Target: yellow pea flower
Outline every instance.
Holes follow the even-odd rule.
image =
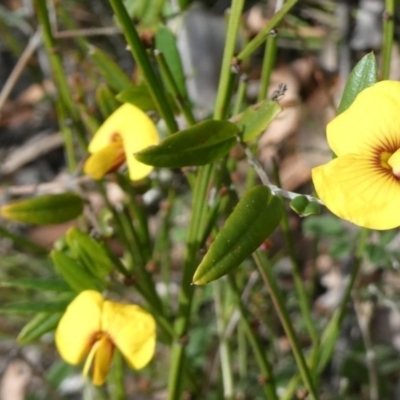
[[[94,135],[89,145],[88,149],[91,154],[85,163],[83,169],[85,173],[89,175],[94,179],[100,179],[109,172],[115,172],[126,160],[130,178],[133,181],[142,179],[149,175],[153,168],[138,161],[134,156],[135,153],[145,148],[159,143],[159,138],[157,130],[154,124],[148,116],[139,108],[129,103],[125,103],[109,116]]]
[[[92,377],[94,385],[100,385],[104,383],[110,367],[114,349],[118,348],[130,367],[134,369],[140,369],[147,365],[154,355],[156,339],[156,326],[154,318],[138,306],[118,303],[106,300],[96,291],[87,290],[82,292],[70,303],[57,328],[55,336],[56,345],[61,356],[66,362],[75,365],[80,363],[86,358],[83,375],[87,376],[92,365]]]
[[[384,230],[400,226],[400,82],[394,81],[383,81],[361,91],[350,107],[330,122],[327,127],[327,137],[329,145],[338,157],[327,163],[312,170],[312,178],[316,191],[321,199],[334,214],[357,225],[371,229]]]

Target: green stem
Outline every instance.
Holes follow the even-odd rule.
[[[176,340],[173,343],[171,351],[171,363],[168,387],[168,400],[176,400],[180,398],[180,394],[184,361],[186,338],[186,333],[189,325],[190,313],[194,290],[192,283],[192,279],[198,257],[206,221],[205,216],[207,212],[207,194],[210,182],[214,173],[214,168],[210,165],[206,165],[199,170],[193,192],[193,196],[192,213],[186,241],[187,245],[183,269],[183,274],[179,296],[179,307],[174,328]]]
[[[381,79],[384,80],[389,78],[392,51],[394,35],[394,22],[395,4],[395,0],[386,0],[385,3],[384,21],[383,28],[383,37],[382,66]]]
[[[262,375],[259,380],[260,382],[264,382],[264,388],[265,398],[269,400],[278,400],[272,368],[267,359],[265,349],[254,332],[249,321],[248,312],[242,301],[240,292],[233,275],[229,273],[228,277],[230,286],[235,296],[236,304],[239,308],[241,315],[241,322],[251,346]]]
[[[222,119],[225,117],[226,111],[230,98],[230,94],[233,87],[232,82],[233,84],[232,62],[235,50],[240,23],[244,4],[244,0],[234,0],[231,7],[227,31],[220,77],[214,113],[214,119]]]
[[[242,61],[250,56],[265,40],[270,33],[270,31],[276,27],[276,26],[284,17],[290,10],[299,0],[288,0],[282,7],[269,21],[265,26],[257,35],[254,39],[251,40],[239,54],[236,58],[240,61]]]
[[[291,261],[293,277],[297,295],[299,300],[299,304],[302,316],[304,320],[308,333],[310,336],[314,348],[318,347],[319,340],[318,333],[312,318],[310,306],[306,289],[304,286],[299,265],[298,264],[294,246],[294,243],[290,229],[289,218],[288,213],[286,208],[283,208],[283,214],[281,224],[285,239],[287,250]],[[278,187],[281,187],[281,184],[278,167],[274,162],[274,174]]]
[[[360,235],[357,248],[349,283],[344,296],[338,310],[337,310],[325,329],[322,334],[318,367],[318,372],[322,372],[331,358],[340,330],[342,323],[346,314],[348,303],[351,297],[351,294],[358,276],[361,267],[367,238],[369,234],[369,230],[365,229],[362,229]]]
[[[239,80],[239,85],[237,90],[235,103],[233,109],[233,115],[236,115],[240,113],[242,105],[244,104],[246,98],[246,94],[248,79],[247,75],[243,74],[242,74]]]
[[[286,309],[282,295],[275,278],[273,270],[267,257],[260,251],[256,251],[253,255],[256,264],[263,280],[269,290],[272,300],[288,339],[299,370],[300,374],[312,400],[318,400],[318,395],[314,386],[313,380],[311,376],[310,370],[307,364],[292,324],[290,317]]]
[[[186,242],[187,246],[183,269],[183,274],[179,296],[179,306],[175,326],[175,338],[171,350],[171,363],[168,386],[168,400],[178,400],[180,395],[185,355],[185,338],[189,324],[191,307],[194,291],[192,281],[206,224],[208,207],[207,202],[209,186],[215,174],[215,164],[209,164],[199,169],[194,186],[192,213]],[[220,80],[214,114],[214,119],[223,119],[225,106],[228,102],[232,86],[231,71],[231,61],[234,55],[236,40],[243,8],[244,0],[232,0],[231,15],[229,21],[227,35],[227,41],[224,52]]]
[[[71,117],[77,132],[77,137],[82,148],[86,149],[87,143],[85,136],[85,129],[80,119],[80,115],[70,91],[67,78],[63,69],[61,57],[57,51],[57,44],[52,34],[52,32],[47,7],[46,0],[35,0],[35,6],[38,18],[41,25],[44,43],[50,63],[53,75],[59,94],[61,101],[57,108],[58,116],[60,120],[61,130],[64,136],[65,148],[66,148],[69,172],[73,172],[76,168],[77,164],[73,142],[72,130],[65,127],[63,121],[67,120],[67,113]]]
[[[321,344],[318,349],[316,356],[318,360],[316,375],[317,376],[322,373],[332,356],[337,339],[339,336],[343,320],[346,314],[348,303],[360,270],[366,242],[369,232],[367,229],[363,229],[360,234],[351,276],[345,293],[341,303],[321,335]],[[291,400],[298,386],[299,376],[296,374],[291,380],[287,386],[285,393],[280,400]],[[315,348],[313,348],[310,355],[310,358],[314,358],[315,354]]]
[[[312,318],[310,306],[306,290],[303,284],[303,281],[295,252],[293,239],[290,231],[288,214],[286,208],[283,213],[282,221],[281,225],[283,230],[288,253],[291,261],[293,278],[297,294],[299,301],[300,310],[309,334],[311,339],[314,346],[318,346],[319,340],[318,333],[316,329]]]
[[[224,335],[225,323],[223,312],[221,287],[222,283],[221,281],[214,281],[212,287],[213,285],[213,292],[214,302],[217,324],[217,329],[219,337],[219,350],[222,374],[223,389],[224,395],[224,399],[233,400],[234,396],[233,374],[231,366],[230,353],[227,339]]]
[[[270,83],[270,79],[276,56],[277,46],[276,42],[277,40],[277,33],[274,31],[270,31],[266,41],[264,56],[262,67],[261,78],[261,85],[259,90],[258,97],[257,101],[259,102],[265,99],[267,95],[268,89]]]
[[[196,121],[192,112],[192,110],[186,98],[183,98],[181,94],[174,78],[168,65],[162,52],[155,50],[155,56],[163,79],[172,95],[173,95],[180,110],[184,116],[189,126],[190,125],[194,125]]]
[[[111,5],[123,29],[125,37],[130,47],[130,49],[135,60],[140,68],[145,80],[152,98],[160,114],[164,120],[170,133],[174,133],[179,130],[164,90],[152,66],[143,44],[132,22],[122,1],[123,0],[110,0]]]

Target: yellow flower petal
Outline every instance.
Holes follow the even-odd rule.
[[[364,156],[350,155],[345,155],[337,158],[327,164],[313,169],[312,178],[318,195],[331,211],[338,216],[360,226],[379,230],[390,229],[400,225],[400,214],[397,209],[400,202],[400,185],[397,179],[392,175],[390,170],[386,170]]]
[[[81,362],[91,349],[94,339],[95,334],[100,331],[101,321],[101,313],[104,300],[100,293],[88,290],[80,293],[69,305],[65,313],[59,323],[55,335],[56,345],[61,356],[66,362],[75,365]]]
[[[156,325],[153,317],[138,306],[134,305],[127,305],[109,301],[105,301],[103,308],[102,321],[102,328],[110,337],[114,344],[120,351],[131,368],[140,369],[147,365],[154,355],[156,339]]]
[[[136,160],[133,154],[149,146],[159,144],[159,138],[157,130],[154,124],[148,116],[140,109],[126,102],[114,112],[102,125],[96,133],[90,143],[89,148],[90,153],[97,153],[112,142],[112,138],[116,135],[120,135],[122,139],[130,177],[133,180],[139,180],[144,178],[152,171],[153,167],[143,164]]]
[[[86,174],[91,176],[92,178],[96,180],[100,179],[106,175],[107,173],[112,172],[119,168],[125,160],[125,153],[121,143],[112,142],[97,152],[91,155],[86,161],[84,165],[83,170]]]
[[[400,82],[394,81],[382,81],[360,92],[349,108],[329,123],[327,127],[327,136],[329,145],[336,155],[339,156],[346,154],[370,154],[379,150],[385,151],[390,150],[391,153],[400,148],[400,127],[398,122],[400,113]]]

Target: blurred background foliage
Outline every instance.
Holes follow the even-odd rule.
[[[0,233],[0,347],[1,399],[166,399],[170,352],[168,334],[161,329],[156,358],[143,372],[127,371],[117,354],[108,387],[97,390],[80,379],[80,369],[62,363],[54,348],[53,331],[66,306],[86,280],[115,299],[144,304],[141,284],[123,271],[140,263],[142,276],[151,275],[166,318],[170,323],[176,315],[187,231],[191,209],[191,189],[185,178],[191,171],[161,169],[142,182],[131,184],[123,174],[107,180],[101,188],[80,174],[82,161],[86,156],[85,143],[117,105],[133,96],[144,108],[154,109],[140,72],[128,50],[120,27],[107,0],[47,0],[48,21],[56,43],[53,54],[60,56],[74,112],[70,112],[57,96],[58,87],[42,40],[37,0],[3,0],[0,4],[0,196],[2,204],[36,194],[75,190],[85,199],[85,218],[51,226],[38,226],[1,220]],[[335,1],[300,0],[277,28],[268,95],[271,99],[281,83],[288,87],[280,102],[284,111],[252,145],[267,172],[279,174],[282,188],[300,193],[312,193],[309,170],[332,157],[325,140],[325,124],[334,116],[348,75],[360,58],[372,50],[380,63],[382,53],[384,0]],[[394,230],[369,234],[360,274],[332,357],[317,381],[321,399],[400,399],[399,234]],[[167,24],[175,35],[183,67],[188,99],[197,121],[211,117],[218,86],[230,0],[187,1],[125,0],[125,5],[145,44],[151,49],[160,23]],[[196,289],[192,310],[182,399],[222,399],[224,391],[218,352],[222,336],[229,344],[235,389],[233,399],[266,399],[261,375],[240,320],[234,290],[225,284],[218,300],[210,285]],[[319,336],[341,301],[353,267],[358,230],[327,213],[303,218],[288,210],[290,234],[296,259],[310,303],[315,328]],[[286,337],[267,290],[249,259],[235,273],[253,333],[258,337],[273,368],[276,386],[282,398],[297,369]],[[291,255],[282,229],[278,229],[264,245],[282,292],[302,349],[310,349],[311,339],[296,296]],[[238,82],[233,99],[234,115],[259,100],[265,46],[261,46],[252,57],[242,62],[240,76],[245,85],[242,102],[235,102],[241,87]],[[239,50],[269,22],[280,1],[246,1],[237,46]],[[234,149],[228,159],[230,178],[240,193],[258,181],[241,149]],[[400,80],[398,40],[390,49],[392,58],[391,79]],[[230,195],[217,222],[221,226],[236,200]],[[299,379],[290,398],[305,399],[308,395]],[[220,308],[223,332],[216,322],[216,303]],[[161,121],[159,131],[166,137],[169,128]],[[181,115],[176,118],[181,129],[187,125]],[[125,394],[115,390],[123,378]],[[136,93],[125,91],[134,82]],[[82,275],[67,276],[71,269]],[[65,137],[73,137],[73,143],[65,143]],[[172,93],[169,101],[178,108]]]

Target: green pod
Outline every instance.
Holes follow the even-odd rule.
[[[80,231],[74,227],[69,229],[66,235],[66,240],[70,250],[74,257],[76,259],[89,271],[95,276],[101,280],[102,280],[109,274],[112,269],[112,263],[111,261],[102,247],[98,242],[87,234]]]
[[[347,109],[352,103],[355,99],[359,92],[366,88],[371,86],[377,82],[377,66],[375,57],[373,53],[369,53],[362,58],[356,65],[353,69],[346,84],[338,110],[339,114]]]
[[[308,198],[305,196],[299,196],[290,201],[290,207],[293,211],[299,215],[303,215],[305,208],[308,206],[309,202]]]
[[[250,141],[255,138],[263,132],[270,124],[282,110],[281,106],[277,102],[269,100],[266,100],[256,107],[252,106],[248,107],[243,113],[240,120],[237,123],[238,126],[241,132],[241,137],[244,142]]]
[[[193,283],[197,285],[205,284],[217,279],[227,274],[237,267],[261,245],[275,229],[278,225],[281,219],[282,213],[282,206],[281,201],[278,197],[273,196],[269,188],[265,186],[256,186],[249,190],[239,202],[217,235],[196,271],[193,278]]]
[[[296,212],[299,216],[304,217],[320,213],[320,205],[317,203],[313,201],[309,201],[309,199],[305,196],[299,196],[290,201],[290,206],[294,212]]]
[[[25,345],[31,343],[39,339],[43,335],[48,332],[53,331],[57,326],[62,314],[61,312],[49,313],[41,312],[33,317],[22,329],[17,338],[18,344]]]
[[[158,145],[147,148],[135,154],[135,156],[140,162],[157,167],[174,168],[178,168],[188,166],[198,166],[207,164],[216,160],[226,155],[233,147],[237,143],[236,136],[239,131],[236,125],[228,121],[208,120],[197,124],[185,130],[176,133],[168,137]]]
[[[106,82],[111,88],[117,92],[122,91],[128,87],[133,85],[132,81],[129,78],[122,69],[103,52],[99,49],[91,45],[89,53],[90,58],[93,60],[94,64]]]
[[[76,218],[82,213],[84,204],[81,197],[74,193],[69,193],[44,195],[24,200],[16,201],[0,207],[0,215],[4,218],[15,221],[26,223],[43,225],[58,224],[69,221]]]
[[[55,265],[57,270],[64,279],[72,289],[78,293],[85,290],[95,290],[99,291],[103,290],[105,285],[101,282],[93,275],[83,266],[78,263],[72,258],[68,256],[61,251],[53,250],[50,254],[51,259]]]

